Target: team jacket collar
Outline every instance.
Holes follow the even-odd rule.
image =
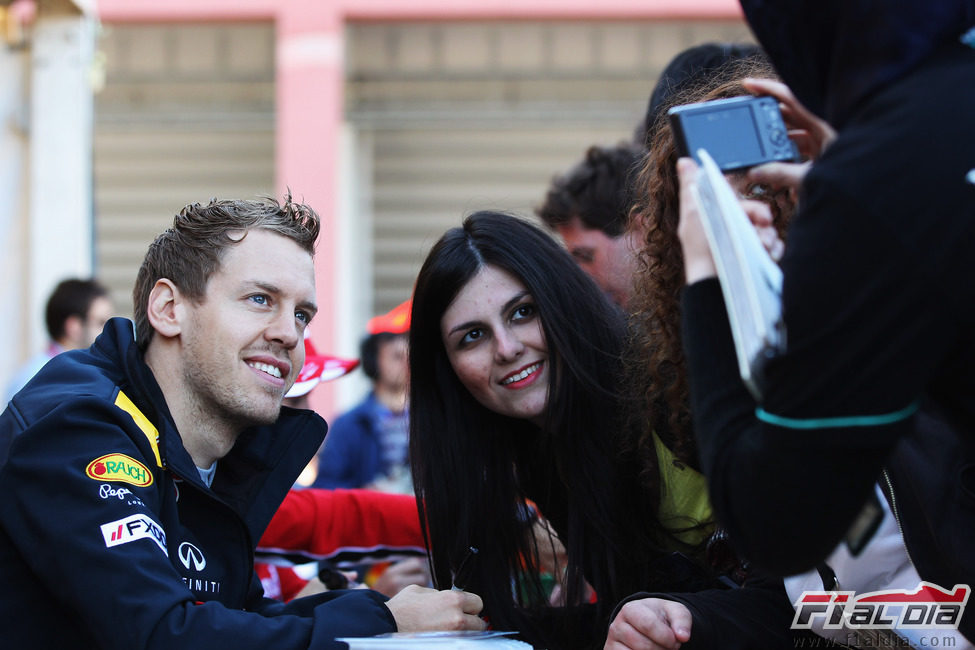
[[[274,425],[253,427],[242,432],[230,453],[218,461],[218,469],[212,487],[212,493],[233,508],[244,518],[256,539],[270,520],[276,508],[323,440],[327,426],[323,419],[311,411],[283,408],[279,419]],[[135,341],[132,321],[114,317],[108,323],[91,350],[124,372],[118,383],[135,405],[158,429],[161,464],[177,477],[201,490],[207,491],[191,458],[185,449],[162,392]]]

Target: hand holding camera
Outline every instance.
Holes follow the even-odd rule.
[[[667,111],[679,154],[697,159],[696,152],[701,148],[706,150],[724,172],[748,170],[748,182],[766,185],[773,190],[788,188],[794,194],[808,170],[810,161],[817,159],[837,135],[831,126],[803,107],[785,84],[769,79],[746,79],[744,87],[756,96],[745,96],[677,106]]]
[[[767,96],[758,97],[742,96],[675,106],[667,112],[679,155],[692,157],[700,164],[698,153],[702,148],[711,156],[722,172],[740,171],[769,161],[783,161],[790,162],[798,160],[798,149],[788,136],[788,131],[776,98]]]
[[[800,155],[804,162],[797,163],[775,162],[759,165],[749,170],[747,176],[749,182],[766,186],[773,190],[787,189],[791,200],[796,204],[798,200],[798,189],[813,162],[820,157],[827,147],[836,137],[836,132],[829,124],[814,115],[801,105],[787,86],[780,82],[767,79],[746,79],[743,84],[747,90],[756,95],[768,95],[778,100],[781,112],[788,129],[789,138],[796,143]]]

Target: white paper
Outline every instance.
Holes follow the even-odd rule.
[[[694,195],[718,274],[735,344],[741,377],[755,398],[761,401],[760,370],[767,358],[785,349],[785,333],[782,321],[782,272],[763,246],[754,227],[741,206],[736,194],[710,155],[703,149],[698,149],[701,164]]]

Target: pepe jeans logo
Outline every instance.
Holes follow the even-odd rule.
[[[101,482],[110,481],[119,481],[141,487],[147,487],[153,483],[153,476],[147,467],[138,461],[124,454],[112,453],[100,457],[90,462],[86,468],[86,475],[90,478]]]
[[[127,488],[115,488],[108,484],[102,484],[99,489],[99,496],[103,499],[116,498],[120,500],[124,500],[133,493]]]
[[[206,561],[205,557],[200,549],[194,545],[188,542],[182,542],[179,546],[177,552],[179,558],[184,567],[189,570],[190,568],[200,573],[206,566]]]
[[[127,488],[122,487],[118,487],[108,483],[102,483],[99,488],[98,493],[100,498],[104,500],[118,500],[130,506],[144,507],[145,505],[143,501]]]

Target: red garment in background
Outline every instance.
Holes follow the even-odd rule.
[[[426,555],[414,496],[359,489],[326,490],[310,488],[290,491],[273,518],[258,545],[259,558],[255,566],[268,597],[289,601],[308,582],[297,575],[287,564],[327,559],[335,563],[381,561],[394,556]]]

